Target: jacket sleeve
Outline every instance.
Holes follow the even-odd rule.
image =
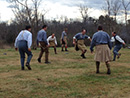
[[[111,40],[109,34],[108,36],[108,45],[111,51],[112,48],[112,45]]]
[[[95,45],[96,41],[95,43],[95,35],[93,35],[92,40],[90,45],[90,49],[92,52]]]
[[[32,34],[30,33],[28,37],[28,48],[31,48],[32,42]]]

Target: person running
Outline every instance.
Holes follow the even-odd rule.
[[[22,30],[18,35],[15,41],[15,48],[17,52],[17,48],[19,50],[21,62],[21,70],[22,70],[26,69],[24,68],[25,56],[25,52],[27,54],[28,58],[27,57],[26,67],[30,70],[31,70],[30,63],[31,60],[33,55],[32,54],[31,49],[32,41],[31,26],[26,26],[25,30]]]
[[[122,54],[117,52],[122,48],[123,44],[124,46],[125,44],[124,40],[121,39],[119,35],[118,36],[116,32],[112,32],[112,36],[113,36],[115,40],[113,41],[115,41],[115,45],[113,51],[114,56],[113,61],[117,60],[116,59],[116,55],[119,60],[120,57],[121,55]]]
[[[91,42],[91,38],[85,34],[86,32],[85,28],[84,30],[83,28],[82,32],[76,34],[73,38],[73,43],[75,46],[75,48],[77,44],[77,48],[82,51],[81,57],[83,58],[87,58],[85,56],[86,51],[87,51],[86,47],[84,43],[85,38],[89,39]]]
[[[47,38],[47,42],[49,47],[53,47],[54,49],[55,54],[57,54],[56,48],[57,44],[57,42],[54,32],[52,35]]]
[[[102,26],[98,26],[98,32],[95,33],[92,38],[91,46],[90,47],[91,53],[93,53],[94,49],[93,51],[94,46],[96,46],[96,50],[94,51],[96,51],[94,59],[96,62],[96,73],[99,73],[99,70],[100,62],[105,62],[107,67],[107,74],[111,74],[110,66],[109,62],[111,61],[111,51],[110,51],[112,48],[110,37],[105,31],[104,33]]]
[[[46,64],[50,63],[48,60],[49,53],[47,40],[47,36],[46,31],[47,29],[47,25],[44,25],[40,31],[38,32],[37,36],[37,40],[38,44],[37,42],[38,46],[40,43],[41,51],[37,60],[38,60],[39,63],[41,63],[41,59],[44,52],[45,52],[45,62]]]

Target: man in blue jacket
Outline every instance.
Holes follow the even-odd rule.
[[[84,28],[81,33],[77,33],[73,38],[73,44],[76,45],[77,44],[78,49],[82,51],[81,57],[83,58],[87,58],[85,56],[85,54],[87,50],[85,45],[84,42],[85,39],[89,39],[91,42],[91,38],[85,34],[86,32],[86,30]]]
[[[38,60],[39,63],[41,63],[41,59],[44,52],[45,52],[45,62],[46,64],[50,63],[48,60],[49,53],[47,40],[47,36],[46,32],[47,28],[47,25],[44,25],[40,31],[38,32],[37,36],[38,46],[40,43],[41,51],[37,60]]]
[[[107,74],[111,74],[109,61],[111,61],[111,52],[110,51],[112,47],[110,37],[105,31],[104,33],[102,26],[98,26],[98,32],[97,32],[93,35],[91,44],[90,49],[93,54],[94,49],[93,51],[94,45],[96,47],[96,51],[94,59],[96,62],[96,73],[99,73],[99,70],[100,62],[105,62],[107,67]]]

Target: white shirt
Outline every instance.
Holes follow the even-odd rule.
[[[28,48],[31,48],[32,42],[32,36],[31,32],[30,32],[27,30],[22,30],[18,35],[15,41],[15,44],[14,44],[17,49],[18,47],[18,41],[23,40],[27,41]]]
[[[115,42],[115,41],[114,37],[111,37],[111,42]]]
[[[122,40],[117,34],[116,38],[119,42],[124,43],[125,43],[124,40]]]
[[[53,39],[52,36],[49,36],[47,39],[48,46],[49,44],[50,46],[49,41],[55,41],[56,46],[57,45],[57,41],[55,35]]]

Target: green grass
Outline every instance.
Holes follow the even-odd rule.
[[[86,54],[87,59],[82,59],[80,56],[81,52],[80,51],[76,52],[73,48],[69,48],[69,52],[61,52],[59,47],[57,50],[58,50],[58,54],[56,56],[54,53],[53,48],[48,49],[50,53],[49,55],[49,59],[51,62],[51,64],[44,64],[44,56],[43,54],[42,62],[40,65],[37,61],[40,49],[31,51],[33,52],[33,57],[31,63],[32,70],[31,71],[27,70],[27,68],[23,71],[20,70],[20,62],[19,53],[13,49],[0,49],[0,98],[119,98],[123,97],[126,98],[130,98],[130,50],[128,49],[121,49],[120,53],[122,53],[122,55],[120,59],[119,59],[115,62],[111,62],[111,70],[112,74],[107,76],[106,72],[106,68],[105,63],[101,63],[100,70],[101,74],[96,74],[95,71],[95,63],[93,59],[95,54],[91,54],[88,47],[88,51]]]

